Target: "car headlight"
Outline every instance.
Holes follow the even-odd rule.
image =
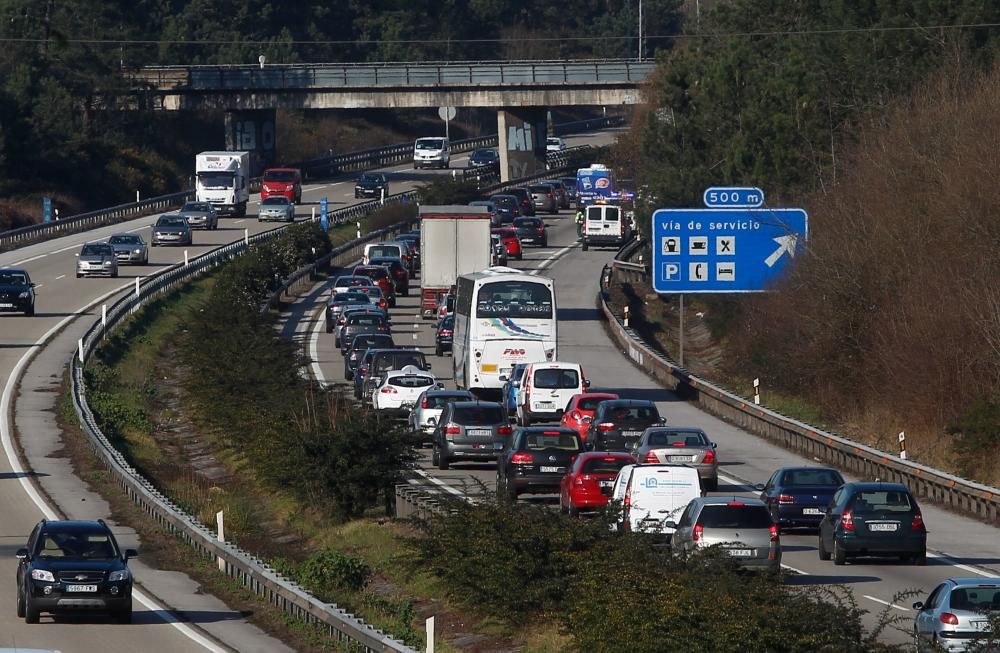
[[[44,582],[55,582],[54,575],[50,571],[38,569],[32,569],[31,574],[32,579]]]
[[[141,254],[141,248],[137,248],[132,252],[135,254]]]
[[[18,296],[19,299],[27,299],[31,296],[29,291],[23,291],[25,292],[21,292]]]
[[[106,260],[101,264],[105,267],[110,267],[112,264],[113,263],[109,260]]]
[[[124,570],[112,571],[108,577],[108,581],[111,582],[124,581],[130,579],[130,572],[126,569]]]

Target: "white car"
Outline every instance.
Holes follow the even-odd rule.
[[[557,137],[549,137],[546,141],[546,152],[557,152],[565,150],[567,146],[561,138]]]
[[[393,370],[387,372],[382,382],[374,391],[372,397],[372,404],[375,409],[381,411],[408,411],[415,406],[418,398],[423,392],[433,387],[440,387],[434,375],[430,372],[413,365],[409,365],[400,370]]]
[[[411,430],[429,435],[433,432],[445,405],[453,401],[472,401],[476,398],[471,392],[464,390],[446,390],[435,387],[424,391],[418,398],[416,403],[410,412],[408,420]]]

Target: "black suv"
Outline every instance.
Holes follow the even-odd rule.
[[[639,439],[646,428],[666,423],[660,416],[654,402],[646,400],[637,400],[619,399],[601,401],[598,405],[588,431],[586,440],[596,451],[630,451]]]
[[[30,624],[38,623],[41,612],[84,611],[89,610],[106,612],[122,623],[130,623],[132,616],[132,576],[126,561],[138,554],[130,548],[122,553],[110,529],[104,521],[43,520],[31,531],[26,548],[17,550],[17,615]]]
[[[386,176],[381,173],[363,173],[356,182],[354,194],[356,199],[364,197],[369,197],[380,198],[383,192],[387,197],[389,194],[389,182]]]
[[[30,317],[34,315],[35,301],[35,283],[31,282],[30,277],[25,269],[1,268],[0,273],[0,312],[21,312]]]

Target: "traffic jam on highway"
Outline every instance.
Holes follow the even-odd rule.
[[[495,471],[496,494],[516,502],[523,495],[536,495],[574,517],[600,511],[610,504],[619,506],[616,530],[648,533],[678,553],[716,546],[745,567],[777,573],[782,565],[782,535],[812,533],[819,559],[838,566],[857,561],[928,565],[927,528],[915,494],[903,484],[878,481],[848,481],[837,469],[816,465],[787,465],[774,469],[767,481],[738,492],[720,492],[720,468],[726,453],[709,429],[677,422],[652,400],[608,390],[600,375],[588,377],[581,362],[560,356],[556,282],[535,270],[508,266],[549,245],[550,231],[544,216],[574,208],[578,249],[621,248],[636,236],[632,194],[618,189],[611,169],[595,163],[572,176],[556,177],[501,191],[466,205],[420,206],[418,228],[366,246],[361,262],[337,275],[323,301],[321,323],[355,398],[377,412],[404,420],[429,450],[429,467],[441,472],[470,463]],[[198,155],[196,196],[179,210],[157,217],[148,242],[133,229],[84,243],[76,256],[76,277],[118,277],[120,265],[149,265],[150,247],[194,244],[193,230],[218,230],[222,214],[242,218],[247,212],[246,153],[206,152]],[[914,640],[919,651],[934,644],[961,651],[988,626],[983,615],[1000,609],[1000,583],[994,575],[937,579],[924,600],[912,604]],[[97,595],[117,587],[113,612],[124,622],[130,619],[131,575],[118,569],[120,585],[103,581],[63,586],[43,568],[50,541],[37,536],[19,555],[17,615],[35,623],[40,611],[60,608],[49,598],[54,588]],[[293,221],[303,190],[300,171],[282,167],[264,172],[258,220]],[[35,314],[35,285],[25,268],[0,268],[0,311]],[[414,295],[418,318],[433,324],[433,352],[398,339],[402,314],[396,302]],[[414,167],[450,167],[447,138],[414,148]],[[353,187],[354,198],[386,198],[390,175],[364,172]],[[73,533],[57,535],[58,527],[42,523],[39,532],[53,532],[51,548],[71,557]],[[680,254],[681,239],[665,219],[658,228],[654,218],[654,234],[665,228],[663,255]],[[469,157],[469,167],[499,167],[497,150],[483,147]],[[122,566],[135,551],[117,552],[117,543],[109,542]],[[678,275],[697,268],[677,264]],[[550,150],[566,147],[561,141],[549,143]]]

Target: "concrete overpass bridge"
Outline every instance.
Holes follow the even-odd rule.
[[[146,67],[132,74],[131,80],[137,109],[170,111],[225,110],[228,149],[256,151],[260,160],[267,163],[274,159],[275,109],[339,109],[464,107],[497,108],[502,177],[522,176],[544,167],[548,108],[560,106],[618,106],[641,102],[640,88],[656,66],[653,62],[632,60],[549,61],[304,64]]]

